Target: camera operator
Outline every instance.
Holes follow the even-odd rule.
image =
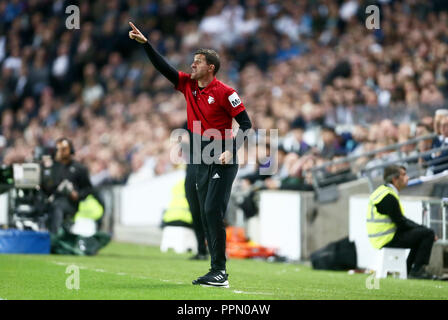
[[[91,184],[88,171],[86,167],[73,159],[74,151],[73,143],[67,138],[63,137],[56,140],[55,161],[51,168],[52,183],[48,185],[44,188],[45,192],[50,196],[50,223],[49,228],[51,233],[56,234],[60,228],[64,226],[64,222],[72,219],[78,210],[78,203],[94,191]]]

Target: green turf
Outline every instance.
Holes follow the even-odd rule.
[[[228,263],[230,288],[209,288],[191,285],[192,280],[208,271],[209,262],[205,261],[188,261],[189,254],[161,253],[157,247],[119,243],[111,243],[96,256],[92,257],[49,255],[0,255],[0,299],[161,299],[165,300],[254,299],[258,300],[269,299],[299,300],[306,299],[448,299],[448,283],[439,281],[403,280],[390,278],[380,280],[379,289],[367,289],[366,282],[368,275],[360,274],[349,275],[345,272],[316,271],[306,266],[299,264],[271,263],[263,261],[230,259]],[[66,286],[67,278],[72,275],[66,273],[67,266],[74,264],[79,267],[80,290],[69,290]]]

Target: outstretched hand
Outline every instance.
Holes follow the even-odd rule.
[[[129,22],[129,26],[130,25],[132,29],[133,30],[129,31],[129,35],[130,39],[133,39],[140,43],[144,43],[148,41],[147,40],[145,36],[138,30],[132,22]]]

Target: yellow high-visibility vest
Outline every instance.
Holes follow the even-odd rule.
[[[94,196],[90,194],[83,200],[79,202],[78,210],[74,217],[74,221],[76,222],[79,218],[85,218],[95,220],[97,220],[101,218],[104,212],[104,208],[103,207],[100,203]]]
[[[372,246],[377,249],[381,248],[393,239],[396,231],[396,225],[392,221],[388,215],[378,212],[376,206],[380,202],[389,194],[390,194],[396,198],[400,207],[402,215],[404,215],[404,211],[400,200],[393,188],[385,185],[381,185],[372,193],[369,199],[366,224],[369,240]]]
[[[192,224],[192,218],[189,207],[188,202],[186,198],[184,185],[185,183],[185,179],[182,179],[173,187],[172,192],[172,197],[167,209],[166,209],[164,213],[163,218],[164,223],[167,223],[175,221],[180,221],[184,222],[188,224]]]

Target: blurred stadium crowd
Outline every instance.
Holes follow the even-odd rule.
[[[237,89],[247,108],[255,129],[278,129],[281,142],[278,179],[267,178],[263,183],[269,188],[312,189],[306,170],[324,161],[371,150],[433,132],[434,109],[444,108],[448,92],[448,5],[442,1],[406,0],[401,1],[313,0],[302,1],[252,0],[207,1],[193,0],[119,0],[97,1],[0,0],[0,108],[1,116],[0,157],[4,164],[31,160],[35,146],[52,146],[59,136],[68,136],[74,141],[77,159],[88,165],[93,185],[133,183],[166,173],[177,167],[170,161],[170,133],[174,129],[183,127],[186,117],[184,98],[151,65],[140,45],[128,38],[128,21],[133,21],[176,69],[189,72],[193,52],[200,47],[212,47],[220,53],[222,65],[217,78]],[[367,30],[365,8],[372,3],[381,7],[380,30]],[[79,30],[67,30],[65,7],[77,3],[81,12]],[[257,181],[256,166],[241,165],[239,175],[248,184]],[[411,152],[426,146],[413,145]]]

